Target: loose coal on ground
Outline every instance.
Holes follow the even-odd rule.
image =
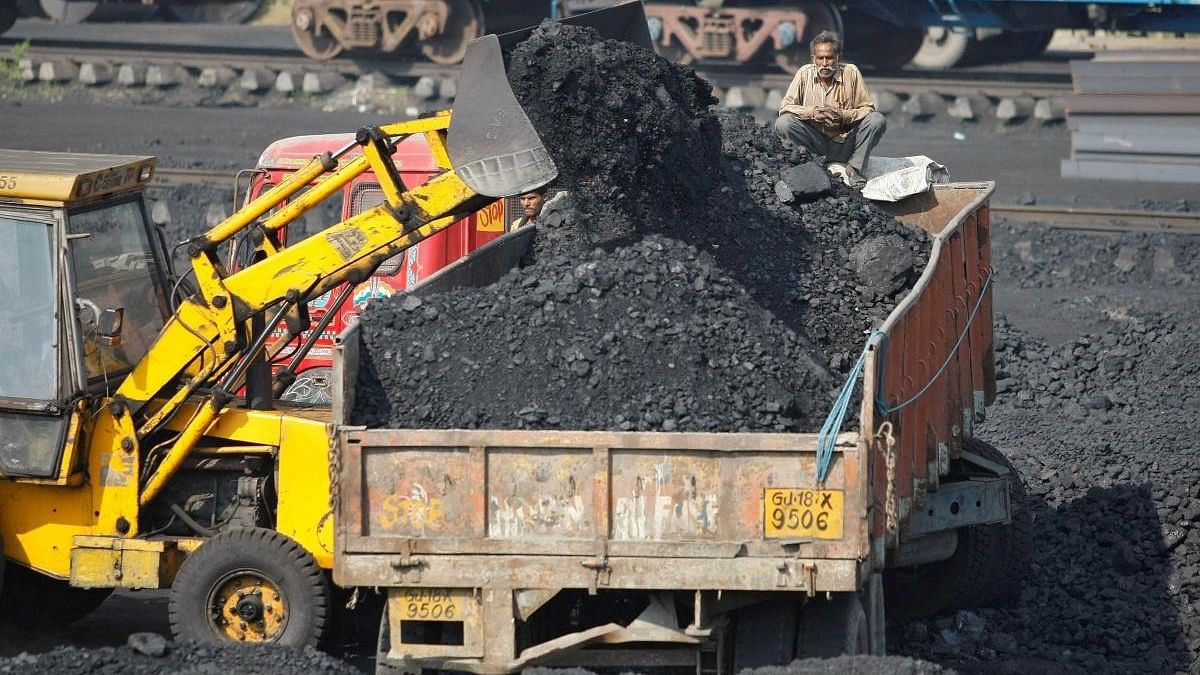
[[[831,392],[861,350],[865,330],[881,321],[910,286],[928,258],[928,236],[908,228],[814,166],[824,197],[810,194],[812,174],[788,170],[811,161],[805,153],[788,151],[770,131],[746,116],[713,113],[710,86],[692,72],[627,43],[600,40],[592,30],[546,24],[512,53],[509,78],[560,169],[559,184],[571,197],[542,216],[528,263],[500,284],[428,300],[418,312],[411,297],[373,304],[363,317],[366,364],[360,384],[375,395],[358,397],[357,420],[373,425],[696,430],[813,430],[831,399]]]
[[[1078,325],[1101,326],[1054,346],[1000,318],[996,330],[997,398],[978,434],[1002,449],[1022,473],[1029,496],[1023,506],[1032,513],[1032,570],[1014,606],[966,611],[928,621],[893,624],[889,644],[893,650],[950,664],[962,672],[1001,672],[1005,663],[1020,662],[1046,672],[1195,672],[1200,666],[1200,445],[1194,428],[1200,416],[1200,343],[1193,334],[1200,321],[1200,290],[1191,278],[1125,272],[1110,259],[1087,274],[1044,277],[1046,291],[1070,290],[1063,299],[1043,309]],[[1180,236],[1110,240],[1055,230],[1024,227],[996,236],[998,253],[1013,241],[1035,241],[1048,269],[1070,263],[1078,253],[1109,252],[1141,241],[1154,250],[1187,251],[1196,242]],[[1020,257],[997,256],[1001,282],[1021,279]]]
[[[361,671],[312,647],[300,649],[268,644],[237,644],[207,645],[171,642],[154,633],[134,633],[123,646],[90,649],[70,646],[59,647],[41,654],[22,654],[0,659],[0,672],[16,675],[42,675],[49,672],[59,675],[221,675],[232,673],[248,675],[308,675],[319,673],[334,675],[360,675]]]
[[[1200,278],[1200,238],[1166,234],[1138,232],[1100,236],[1043,226],[998,221],[991,251],[998,270],[998,282],[1017,288],[1042,288],[1068,284],[1084,285],[1152,282],[1174,286],[1188,286]]]

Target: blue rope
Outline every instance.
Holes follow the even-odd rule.
[[[820,484],[826,479],[832,459],[837,437],[840,433],[857,382],[863,372],[866,356],[871,342],[880,332],[874,331],[868,338],[861,354],[853,367],[819,433],[817,447],[817,480]]]

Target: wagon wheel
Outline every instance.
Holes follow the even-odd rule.
[[[925,70],[935,70],[952,68],[967,60],[968,54],[978,45],[973,31],[963,31],[942,27],[932,27],[927,30],[923,44],[911,62],[914,67]]]
[[[826,2],[805,2],[800,5],[807,17],[804,34],[797,36],[796,42],[786,48],[774,52],[774,58],[777,65],[784,71],[790,75],[794,75],[797,70],[810,61],[809,42],[820,32],[826,30],[836,31],[840,36],[844,34],[840,17],[838,11]]]
[[[291,31],[295,42],[304,54],[313,59],[323,61],[334,58],[342,52],[344,48],[337,38],[322,25],[318,24],[313,9],[309,7],[294,7],[291,24]]]
[[[484,21],[483,12],[475,0],[443,0],[448,6],[448,15],[444,29],[438,34],[421,42],[421,53],[431,61],[438,64],[449,65],[460,63],[464,57],[468,46],[471,41],[483,34]]]
[[[323,573],[311,555],[291,539],[270,529],[254,528],[224,532],[205,542],[184,561],[172,587],[169,604],[171,628],[176,639],[207,643],[234,642],[272,642],[296,647],[316,646],[325,631],[329,600],[329,589]]]
[[[81,23],[91,16],[99,4],[98,0],[39,0],[40,7],[50,19],[58,23],[75,24]]]
[[[233,0],[225,2],[218,1],[204,2],[178,2],[165,5],[165,12],[177,21],[187,23],[205,23],[238,24],[245,23],[258,13],[262,5],[262,0]]]
[[[654,41],[654,48],[657,54],[669,61],[685,65],[689,65],[695,63],[695,57],[673,37],[668,44],[664,44],[661,36],[655,36],[653,29],[651,33]],[[652,5],[657,4],[672,5],[681,3],[673,2],[669,3],[665,0],[647,0],[646,4]],[[657,17],[652,17],[647,20],[653,22],[658,21]]]

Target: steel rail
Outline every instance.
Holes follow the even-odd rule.
[[[28,57],[42,60],[63,59],[77,62],[98,61],[116,65],[130,63],[149,65],[176,65],[197,70],[221,66],[238,69],[263,68],[279,71],[286,70],[297,72],[332,72],[347,76],[357,76],[372,72],[382,72],[398,78],[416,78],[424,76],[449,77],[457,74],[458,66],[442,66],[428,62],[354,56],[354,60],[336,59],[326,62],[315,61],[297,52],[293,54],[277,49],[256,50],[242,47],[233,47],[222,49],[205,49],[191,48],[170,50],[154,45],[125,45],[113,43],[89,43],[85,45],[56,44],[39,40],[30,43]],[[16,40],[10,37],[0,38],[0,46],[16,44]]]
[[[1123,209],[1089,208],[1029,205],[992,204],[991,211],[992,215],[1013,220],[1045,223],[1058,228],[1102,232],[1148,232],[1190,234],[1200,234],[1200,214],[1187,212],[1147,211]]]
[[[1003,204],[995,203],[989,208],[993,216],[1012,220],[1043,223],[1057,228],[1101,232],[1149,232],[1191,234],[1200,234],[1200,213],[1122,209]],[[232,187],[235,170],[227,171],[158,167],[152,183],[159,186],[175,186],[187,184],[205,184]]]
[[[404,60],[393,55],[373,56],[355,53],[352,58],[337,58],[324,62],[314,61],[296,51],[238,46],[203,48],[192,46],[180,48],[169,45],[92,42],[82,44],[64,41],[38,39],[30,42],[29,57],[42,60],[63,59],[79,62],[93,60],[115,64],[176,65],[197,70],[209,67],[260,68],[298,72],[333,72],[346,76],[357,76],[372,72],[381,72],[396,78],[453,77],[458,74],[458,66],[445,66],[422,61]],[[948,73],[919,73],[865,74],[869,86],[876,91],[886,90],[911,95],[928,93],[946,96],[985,95],[994,97],[1029,96],[1037,98],[1064,97],[1071,95],[1070,74],[1058,73],[1025,74],[987,71],[956,71]],[[718,87],[727,88],[735,86],[785,90],[792,78],[782,73],[756,71],[750,67],[699,66],[696,71]],[[0,45],[16,44],[15,37],[2,37]]]

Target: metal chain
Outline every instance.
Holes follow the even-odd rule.
[[[885,507],[885,527],[888,534],[892,536],[896,535],[898,531],[898,510],[896,494],[896,485],[895,468],[896,464],[895,441],[893,433],[893,426],[891,421],[885,421],[880,425],[876,435],[876,440],[880,442],[885,461],[887,483]]]

